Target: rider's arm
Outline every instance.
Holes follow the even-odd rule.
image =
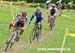
[[[48,12],[48,16],[50,16],[51,7],[50,9],[49,7]]]
[[[54,15],[56,18],[57,14],[57,8],[55,8],[55,12],[56,11]]]
[[[42,22],[44,17],[43,14],[41,14]]]
[[[31,22],[32,21],[35,15],[35,13],[31,16],[30,21]]]
[[[28,20],[28,19],[27,15],[25,19],[25,24],[27,24]]]

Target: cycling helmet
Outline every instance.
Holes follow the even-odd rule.
[[[52,4],[51,7],[55,8],[57,6],[54,4]]]
[[[20,12],[23,14],[21,15],[25,17],[26,15],[27,17],[27,12],[25,11]]]
[[[36,7],[36,10],[39,11],[41,10],[41,7]]]

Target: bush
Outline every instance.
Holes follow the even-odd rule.
[[[67,9],[70,9],[70,5],[68,3],[66,6]]]
[[[16,2],[11,3],[14,5],[18,5],[25,6],[27,2],[25,1],[20,1]]]
[[[28,7],[35,7],[39,6],[43,8],[44,8],[45,4],[41,3],[36,3],[32,4],[34,3],[30,3],[29,2]]]
[[[70,4],[67,4],[66,7],[67,9],[71,9]],[[75,4],[73,4],[72,9],[75,9]]]

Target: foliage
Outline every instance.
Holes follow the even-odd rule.
[[[28,7],[35,7],[39,6],[43,8],[44,8],[45,4],[43,3],[32,3],[34,4],[30,3],[29,2]]]
[[[44,3],[48,0],[2,0],[5,1],[15,1],[13,2],[20,1],[27,1],[29,3]],[[74,4],[75,2],[75,0],[63,0],[61,1],[67,3],[73,1]],[[52,3],[55,3],[60,0],[51,0]]]

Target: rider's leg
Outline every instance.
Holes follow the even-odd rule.
[[[40,24],[40,30],[42,30],[42,24]]]
[[[48,16],[48,23],[50,23],[50,16]]]
[[[61,14],[63,14],[64,10],[65,9],[61,9]]]
[[[42,22],[44,21],[42,21],[38,23],[40,31],[41,34],[42,32]]]
[[[22,27],[21,26],[21,30],[20,34],[21,36],[26,28],[26,25]]]
[[[56,15],[55,17],[54,15],[50,17],[50,28],[52,31],[52,29],[55,25],[55,23]]]
[[[50,24],[51,22],[54,18],[53,14],[52,17],[51,15],[49,21],[50,19]]]
[[[21,30],[20,35],[22,35],[24,31],[25,30]]]
[[[37,24],[39,25],[39,29],[42,30],[42,24],[40,23],[41,24]]]
[[[54,25],[55,23],[55,19],[56,21],[57,14],[55,12],[54,17]]]

